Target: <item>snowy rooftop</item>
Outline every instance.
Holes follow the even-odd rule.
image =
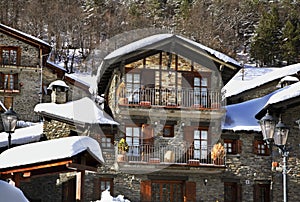
[[[12,144],[16,145],[25,144],[27,143],[39,141],[43,134],[43,123],[39,123],[32,126],[27,127],[23,128],[16,129],[14,133],[11,134],[12,137],[11,142]],[[1,132],[0,135],[0,147],[4,147],[8,145],[8,133],[4,132]]]
[[[86,97],[79,100],[68,102],[64,104],[49,103],[45,103],[37,104],[34,109],[34,111],[40,113],[44,113],[68,120],[81,123],[96,124],[106,124],[119,125],[118,123],[114,121],[111,117],[98,107],[98,105],[88,97]]]
[[[225,94],[225,97],[230,97],[251,89],[253,89],[262,85],[269,82],[273,81],[277,79],[280,79],[286,76],[293,75],[300,71],[300,64],[296,64],[292,65],[280,68],[246,68],[244,69],[245,73],[244,74],[246,79],[242,80],[241,78],[243,69],[232,79],[224,86],[222,90]],[[255,72],[256,76],[252,76],[253,72]],[[256,75],[259,74],[261,75]]]
[[[69,87],[64,81],[60,80],[56,80],[56,81],[51,82],[48,87],[47,89],[52,90],[53,90],[54,85],[55,86],[59,86],[67,88],[69,88]]]
[[[184,38],[184,37],[172,34],[157,34],[134,42],[124,46],[114,51],[105,57],[104,59],[107,60],[113,59],[129,53],[135,51],[139,49],[142,49],[150,45],[172,37],[176,37],[196,46],[197,47],[205,51],[206,51],[215,56],[219,59],[225,62],[229,62],[236,65],[240,66],[240,63],[224,54],[191,40]]]
[[[95,75],[90,74],[92,73],[74,73],[70,74],[65,74],[65,76],[70,78],[74,80],[76,82],[81,83],[89,87],[89,92],[92,94],[97,93],[97,91],[98,77]]]
[[[0,23],[0,25],[7,29],[17,33],[21,35],[28,37],[26,38],[31,38],[31,39],[47,46],[50,46],[50,44],[45,42],[45,41],[42,40],[38,38],[31,35],[25,33],[16,29],[10,27]]]
[[[300,96],[300,82],[285,87],[271,93],[263,97],[247,101],[242,103],[230,105],[226,106],[226,118],[224,123],[222,129],[228,130],[239,131],[261,131],[260,127],[255,116],[264,109],[270,105],[274,104],[294,98]]]
[[[75,136],[71,137],[67,137],[34,143],[14,147],[3,152],[0,156],[0,169],[8,168],[27,165],[44,162],[63,159],[68,158],[75,156],[80,153],[86,151],[96,159],[99,163],[103,163],[104,161],[100,147],[98,142],[92,138],[85,136]]]

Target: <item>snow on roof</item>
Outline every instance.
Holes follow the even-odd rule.
[[[90,137],[84,136],[73,136],[71,137],[67,137],[28,144],[20,146],[14,147],[3,152],[0,156],[0,169],[8,168],[27,165],[44,162],[69,158],[73,157],[82,152],[86,151],[94,157],[99,163],[103,163],[104,161],[99,143],[94,139]]]
[[[300,82],[298,82],[291,85],[287,86],[283,88],[279,91],[275,91],[277,92],[273,94],[268,101],[267,103],[266,101],[265,107],[269,105],[277,103],[293,98],[300,96]]]
[[[285,77],[281,79],[279,83],[281,83],[285,81],[291,81],[298,82],[299,80],[297,77],[293,76],[285,76]]]
[[[43,134],[43,123],[39,123],[32,126],[27,127],[23,128],[16,129],[14,133],[11,134],[11,143],[17,145],[24,144],[32,142],[39,141]],[[8,145],[8,133],[4,132],[1,132],[0,135],[0,147],[4,147]]]
[[[27,34],[23,32],[13,28],[0,23],[1,25],[2,26],[7,29],[17,33],[21,35],[25,36],[32,39],[33,40],[38,42],[47,46],[50,46],[50,44],[38,38],[31,35]]]
[[[105,57],[104,60],[108,60],[119,57],[121,56],[137,50],[142,49],[150,45],[161,41],[172,37],[176,37],[185,41],[195,46],[208,52],[221,60],[225,62],[229,62],[236,65],[240,66],[240,63],[239,63],[235,60],[222,53],[205,46],[194,41],[184,38],[184,37],[172,34],[157,34],[134,42],[124,46],[112,52]]]
[[[230,97],[251,89],[258,87],[266,83],[282,78],[286,76],[295,74],[300,71],[300,63],[280,68],[273,68],[268,71],[269,68],[263,68],[262,72],[263,74],[262,75],[257,77],[250,80],[238,81],[235,77],[234,81],[233,79],[224,86],[222,90],[225,94],[225,97]],[[259,68],[255,68],[255,71],[260,71]]]
[[[49,90],[53,90],[54,85],[55,86],[59,86],[67,88],[69,88],[69,87],[64,81],[60,80],[56,80],[56,81],[51,82],[49,85],[47,89]]]
[[[97,87],[98,79],[97,75],[93,75],[90,73],[74,73],[70,74],[65,74],[65,76],[70,78],[74,80],[87,86],[89,86],[89,91],[91,94],[96,93],[97,93]]]
[[[49,103],[45,103],[37,104],[34,109],[35,112],[41,113],[45,112],[48,114],[52,114],[52,115],[68,119],[77,122],[93,124],[106,124],[119,125],[118,123],[113,120],[113,119],[97,106],[97,105],[94,101],[87,97],[85,97],[79,100],[73,101],[63,104]]]
[[[241,131],[261,131],[261,129],[259,125],[255,116],[265,105],[270,99],[273,96],[277,93],[279,93],[283,90],[281,89],[278,90],[273,92],[265,96],[240,103],[226,106],[226,117],[222,127],[222,129],[226,130]]]
[[[28,200],[20,189],[12,185],[5,181],[1,180],[0,181],[0,190],[1,196],[0,201],[7,202],[29,202],[29,200]]]

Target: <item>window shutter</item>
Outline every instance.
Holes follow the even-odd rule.
[[[254,154],[258,154],[258,147],[259,141],[255,140],[254,139],[253,148],[253,152]]]
[[[194,140],[194,135],[193,130],[194,132],[194,127],[185,127],[184,130],[184,137],[186,141],[190,144],[192,144]]]
[[[0,73],[0,89],[3,90],[4,90],[4,83],[5,79],[4,78],[4,74],[2,73]]]
[[[237,152],[239,155],[242,151],[242,141],[241,140],[237,140],[236,142],[237,146]]]
[[[140,198],[142,202],[151,202],[151,181],[142,181],[140,185],[141,186],[140,191]]]
[[[152,125],[144,124],[142,126],[142,130],[144,137],[143,135],[144,140],[144,144],[146,144],[153,145],[154,141],[153,140],[153,128],[150,126]]]
[[[237,202],[242,202],[242,185],[241,184],[237,184]]]
[[[16,73],[17,74],[13,74],[14,84],[14,90],[19,90],[19,87],[18,82],[19,84],[18,79],[18,74]]]
[[[186,182],[185,185],[185,191],[184,202],[196,202],[196,182]]]

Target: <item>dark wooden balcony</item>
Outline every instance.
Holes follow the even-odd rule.
[[[155,88],[148,88],[144,89],[138,89],[133,92],[126,92],[123,88],[123,92],[120,93],[119,101],[119,105],[128,106],[138,106],[147,107],[152,106],[174,108],[188,108],[211,109],[218,109],[223,106],[221,99],[221,95],[220,91],[213,90],[197,91],[193,89],[177,89]]]

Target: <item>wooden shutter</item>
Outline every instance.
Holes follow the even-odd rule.
[[[185,185],[185,189],[184,202],[196,202],[196,182],[186,182]]]
[[[144,136],[143,135],[144,140],[144,144],[153,145],[154,141],[153,140],[153,130],[152,126],[147,124],[143,124],[142,127],[142,132]]]
[[[2,73],[0,73],[0,90],[4,90],[4,80],[5,82],[4,76],[6,76]]]
[[[14,84],[13,90],[14,89],[15,90],[19,90],[19,85],[18,78],[18,74],[16,73],[17,74],[13,74]]]
[[[254,140],[253,147],[253,152],[254,154],[258,154],[258,143],[260,143],[256,140]]]
[[[237,150],[237,152],[239,155],[242,151],[242,141],[240,140],[236,140]]]
[[[142,202],[151,202],[151,181],[141,181],[140,188],[140,198]]]

